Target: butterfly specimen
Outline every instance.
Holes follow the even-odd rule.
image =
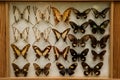
[[[59,10],[57,8],[53,7],[51,7],[53,11],[55,24],[57,25],[60,21],[62,21],[66,23],[70,22],[69,21],[69,19],[71,12],[71,8],[66,9],[63,13],[62,15]]]
[[[92,27],[92,32],[93,34],[97,33],[104,34],[105,33],[105,29],[108,25],[110,21],[111,20],[107,20],[103,21],[100,25],[97,25],[94,21],[90,19],[89,22],[91,29]]]
[[[41,68],[37,63],[33,63],[34,69],[35,69],[35,73],[38,77],[40,74],[45,74],[47,76],[49,74],[49,70],[51,65],[51,63],[47,63],[44,67],[45,68]]]
[[[48,45],[45,49],[41,50],[38,46],[33,46],[33,48],[36,54],[36,59],[35,60],[36,62],[37,58],[41,58],[39,57],[44,56],[46,59],[47,57],[49,61],[48,55],[49,57],[49,53],[52,47],[50,44],[49,47]]]
[[[93,68],[88,65],[87,63],[83,62],[81,63],[84,70],[85,70],[84,73],[85,76],[90,76],[88,75],[94,76],[92,75],[99,76],[100,75],[100,71],[99,71],[102,67],[103,66],[103,62],[100,62],[93,67]]]
[[[108,8],[110,7],[106,8],[100,12],[94,8],[91,8],[92,12],[93,11],[95,18],[97,18],[101,17],[102,18],[106,18],[106,13],[108,12],[110,8]]]
[[[15,41],[16,42],[21,39],[23,39],[26,43],[28,39],[29,30],[29,27],[27,27],[21,32],[15,27],[11,27],[13,28],[13,32]]]
[[[101,50],[102,49],[106,47],[106,43],[110,36],[111,35],[106,35],[99,40],[98,40],[92,35],[90,35],[91,42],[91,46],[94,48],[96,48],[97,45],[100,46]]]
[[[20,70],[19,66],[14,63],[12,63],[13,69],[14,69],[14,73],[16,77],[22,77],[22,76],[26,77],[27,76],[30,64],[30,63],[25,64],[23,68],[21,69]]]
[[[30,6],[27,6],[23,11],[22,13],[19,9],[20,8],[18,8],[15,6],[13,6],[13,10],[14,18],[16,23],[20,21],[22,19],[23,19],[28,22],[29,22],[30,16],[29,18],[30,12]]]
[[[78,60],[78,61],[82,60],[80,61],[86,61],[86,57],[88,53],[89,49],[87,48],[85,49],[80,53],[77,53],[74,49],[70,49],[70,52],[72,56],[72,61],[74,62]]]
[[[52,29],[52,31],[54,32],[56,39],[56,43],[61,37],[65,43],[66,41],[66,39],[68,34],[70,30],[70,28],[67,29],[60,33],[60,32],[55,29]]]
[[[71,42],[72,42],[72,46],[75,47],[80,45],[81,47],[85,47],[86,43],[84,42],[88,41],[90,37],[89,34],[84,35],[81,39],[77,39],[74,35],[70,34],[68,34],[68,37]]]
[[[85,11],[81,12],[78,10],[74,8],[72,8],[73,11],[76,15],[77,20],[78,19],[82,18],[80,19],[86,19],[88,14],[91,10],[90,8],[86,9]]]
[[[45,38],[43,39],[47,42],[50,42],[48,40],[51,29],[51,27],[49,27],[42,32],[37,28],[35,27],[33,27],[33,30],[35,35],[36,41],[38,41],[42,38]]]
[[[51,9],[50,6],[48,6],[43,10],[45,11],[43,11],[35,6],[34,5],[33,9],[35,16],[37,22],[41,22],[39,21],[43,20],[47,22],[49,22],[50,18]]]
[[[63,51],[60,51],[57,47],[53,46],[53,48],[55,56],[55,61],[59,59],[60,55],[62,55],[62,56],[66,61],[67,59],[67,58],[70,48],[70,46],[67,46],[66,49],[65,47]]]
[[[27,54],[29,47],[30,49],[30,44],[28,44],[21,49],[19,49],[16,45],[12,44],[11,45],[11,46],[14,52],[15,58],[16,60],[21,54],[24,58],[25,60],[26,58]]]
[[[78,33],[80,30],[81,33],[85,33],[85,30],[89,24],[89,22],[85,22],[81,25],[78,25],[72,21],[69,22],[72,28],[73,28],[73,32],[76,33]]]
[[[59,70],[59,72],[62,76],[66,76],[64,75],[67,74],[71,76],[72,75],[73,75],[76,68],[78,64],[76,63],[71,64],[69,67],[70,68],[65,68],[61,63],[57,62],[56,65]]]
[[[91,51],[92,53],[94,62],[97,58],[98,58],[103,61],[103,56],[105,55],[106,51],[106,50],[101,51],[99,54],[95,51],[93,50]]]

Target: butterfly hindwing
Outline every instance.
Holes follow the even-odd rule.
[[[74,49],[70,49],[70,50],[72,57],[72,61],[74,62],[78,60],[79,62],[79,60],[84,61],[86,60],[86,56],[88,53],[89,49],[87,47],[86,49],[81,52],[82,53],[77,53]]]
[[[19,66],[14,63],[12,63],[12,64],[14,71],[16,77],[19,77],[20,73],[21,75],[22,73],[25,78],[27,75],[30,64],[30,63],[25,64],[23,68],[21,69],[18,67]]]
[[[34,69],[35,69],[35,73],[38,77],[40,74],[44,74],[43,73],[47,76],[49,74],[49,70],[51,65],[51,63],[47,63],[44,67],[45,68],[41,68],[37,63],[33,63]]]
[[[51,50],[52,46],[48,45],[50,46],[48,46],[44,49],[42,50],[37,46],[33,46],[33,48],[36,54],[36,59],[42,57],[40,56],[45,56],[43,57],[50,59],[48,58],[49,54],[50,50]]]
[[[76,15],[77,20],[78,19],[83,18],[81,19],[86,19],[88,14],[91,10],[90,8],[85,10],[86,11],[81,12],[78,10],[74,8],[72,8],[73,11]]]
[[[73,32],[76,33],[80,31],[81,33],[85,33],[85,30],[89,24],[90,23],[86,22],[81,25],[80,26],[75,23],[76,22],[71,21],[69,22],[72,28],[73,28]]]
[[[92,69],[87,63],[83,62],[81,63],[83,68],[85,71],[84,70],[84,75],[87,76],[91,74],[91,76],[95,75],[96,76],[100,75],[100,71],[99,71],[102,67],[103,66],[103,62],[98,62],[100,63],[96,64]]]

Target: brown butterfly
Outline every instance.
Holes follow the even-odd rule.
[[[94,8],[91,8],[95,16],[95,18],[100,18],[98,17],[105,18],[106,16],[107,11],[108,12],[110,8],[108,8],[110,7],[106,8],[100,12]]]
[[[25,60],[26,58],[26,57],[29,47],[30,49],[30,44],[27,44],[27,45],[22,48],[24,49],[19,49],[16,45],[12,44],[11,45],[11,46],[14,52],[15,58],[16,60],[21,54],[24,58]]]
[[[23,19],[28,22],[29,22],[30,16],[29,18],[30,12],[30,6],[27,6],[23,11],[22,13],[19,9],[20,8],[18,8],[15,6],[13,6],[13,10],[14,18],[16,23],[20,21],[22,19]]]
[[[90,35],[91,42],[91,46],[94,48],[96,48],[97,45],[101,47],[101,49],[105,48],[106,47],[106,43],[110,36],[111,35],[106,35],[99,40],[98,40],[92,35]]]
[[[49,70],[51,65],[51,63],[47,63],[44,67],[45,68],[41,68],[38,64],[34,63],[33,64],[35,71],[35,73],[38,77],[40,74],[44,74],[43,73],[47,76],[49,74]]]
[[[67,59],[67,58],[70,48],[70,46],[67,46],[66,49],[65,47],[63,51],[60,51],[57,47],[53,46],[53,48],[55,56],[55,61],[59,59],[59,58],[61,54],[66,61]]]
[[[61,21],[65,21],[63,22],[68,23],[69,22],[69,18],[71,13],[71,8],[66,9],[63,13],[63,16],[58,9],[54,7],[51,7],[53,11],[55,23],[57,24]]]
[[[23,68],[21,69],[18,67],[19,66],[14,63],[12,63],[13,69],[14,69],[14,73],[16,77],[22,77],[22,76],[26,77],[27,76],[30,64],[30,63],[25,64]]]
[[[97,58],[98,58],[103,61],[103,56],[105,55],[106,51],[106,50],[101,51],[99,54],[95,51],[93,50],[91,51],[92,53],[94,62]]]
[[[76,63],[71,64],[69,67],[70,68],[65,68],[61,63],[57,62],[56,65],[59,70],[61,70],[59,72],[62,76],[66,76],[64,75],[67,74],[71,76],[72,75],[73,75],[76,68],[78,64]]]
[[[68,37],[71,42],[72,42],[72,46],[75,47],[80,45],[81,47],[85,47],[86,43],[84,42],[88,41],[90,37],[89,34],[84,35],[81,39],[77,39],[74,35],[70,34],[68,34]]]
[[[50,59],[48,58],[49,54],[49,53],[52,47],[50,44],[49,47],[48,45],[45,49],[41,50],[38,46],[33,46],[33,48],[36,54],[36,57],[35,62],[37,59],[38,58],[42,57],[40,56],[45,56],[43,57]]]
[[[99,76],[100,75],[100,71],[99,71],[102,67],[103,66],[103,62],[98,62],[100,63],[96,64],[92,69],[87,63],[83,62],[81,63],[83,68],[85,71],[84,70],[84,75],[87,76],[91,74],[91,76],[96,75],[94,76]]]
[[[67,34],[69,33],[70,29],[69,27],[68,29],[67,29],[60,33],[60,32],[55,29],[52,29],[52,31],[54,32],[56,39],[56,43],[61,37],[65,43],[66,42]]]
[[[78,10],[74,8],[72,8],[73,11],[76,15],[77,20],[78,19],[82,18],[80,19],[86,19],[88,14],[91,10],[90,8],[85,10],[86,11],[81,12]]]

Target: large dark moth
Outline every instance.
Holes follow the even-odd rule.
[[[27,76],[30,64],[30,63],[25,64],[23,68],[21,69],[20,70],[19,66],[14,63],[12,63],[12,68],[13,66],[15,76],[18,77],[26,77]]]
[[[72,61],[74,62],[78,60],[78,61],[82,60],[80,61],[86,61],[86,57],[89,51],[89,49],[87,48],[85,49],[80,53],[77,53],[74,49],[70,49],[70,52],[72,56]]]
[[[100,62],[93,67],[90,67],[86,62],[82,62],[81,64],[84,70],[85,70],[84,73],[85,76],[90,76],[88,75],[95,76],[99,76],[100,74],[100,69],[102,68],[103,64],[103,62]]]
[[[70,68],[65,68],[61,63],[57,62],[56,65],[59,70],[59,73],[63,76],[65,76],[65,74],[68,74],[69,76],[73,75],[76,68],[78,64],[76,63],[71,64],[69,67]]]
[[[90,36],[89,34],[84,35],[81,39],[77,39],[73,34],[68,34],[68,37],[71,42],[72,42],[72,46],[75,47],[80,45],[81,47],[85,47],[87,41],[89,40]]]
[[[85,33],[85,30],[89,24],[89,22],[84,22],[83,24],[79,25],[78,26],[75,22],[71,21],[69,22],[72,28],[73,28],[73,32],[75,33],[82,32],[80,33]]]
[[[37,63],[33,63],[33,65],[35,70],[35,74],[38,76],[42,74],[45,74],[47,76],[49,74],[49,70],[51,65],[51,63],[47,63],[44,67],[45,68],[41,68]]]

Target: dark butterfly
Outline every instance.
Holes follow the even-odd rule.
[[[91,42],[91,46],[94,48],[96,48],[97,45],[101,47],[101,49],[105,48],[106,47],[106,43],[110,36],[111,35],[106,35],[99,40],[98,40],[92,35],[90,35]]]
[[[77,25],[77,24],[71,21],[69,22],[72,28],[73,28],[73,32],[76,33],[80,31],[81,33],[85,33],[85,30],[89,24],[89,22],[86,22],[81,25]]]
[[[59,72],[63,77],[65,74],[69,74],[70,76],[73,75],[76,68],[78,64],[77,63],[73,63],[73,64],[68,67],[70,68],[65,68],[61,63],[57,62],[56,65],[59,70],[61,70]]]
[[[48,46],[43,50],[42,50],[38,47],[37,46],[33,46],[33,48],[36,54],[36,59],[35,59],[36,61],[38,57],[39,59],[41,56],[45,56],[43,57],[50,59],[48,58],[49,54],[49,53],[52,47],[50,44],[49,46]]]
[[[22,48],[24,49],[19,49],[16,45],[12,44],[11,45],[11,46],[14,52],[15,58],[16,60],[21,54],[24,58],[25,60],[26,58],[26,57],[29,47],[30,49],[30,44],[27,44],[27,45]]]
[[[30,63],[25,64],[23,68],[21,69],[18,67],[19,66],[14,63],[12,63],[13,69],[14,69],[14,73],[16,77],[22,77],[22,76],[26,77],[27,76],[30,64]]]
[[[16,42],[21,39],[23,39],[26,43],[28,39],[29,30],[29,27],[26,27],[21,33],[17,28],[13,27],[13,30],[15,42]]]
[[[77,39],[74,35],[70,34],[68,34],[68,37],[71,42],[72,42],[72,46],[75,47],[80,45],[81,47],[85,47],[86,43],[84,43],[90,39],[88,38],[90,38],[88,34],[83,36],[81,39]]]
[[[103,21],[100,25],[97,25],[94,21],[90,19],[89,22],[90,26],[92,29],[92,33],[94,34],[100,32],[98,33],[104,34],[105,33],[105,29],[108,25],[110,21],[111,20],[107,20]]]
[[[13,10],[14,18],[16,23],[20,21],[22,19],[23,19],[28,22],[29,22],[30,16],[29,18],[30,12],[30,6],[27,6],[23,11],[22,13],[19,9],[20,8],[18,8],[15,6],[13,6]]]
[[[108,12],[110,8],[106,8],[100,12],[94,8],[91,8],[91,9],[93,12],[95,16],[95,18],[102,17],[100,18],[105,18],[106,16],[107,11]]]
[[[67,59],[67,58],[70,48],[70,46],[67,46],[66,49],[65,47],[63,51],[60,51],[57,47],[53,46],[53,48],[55,56],[55,60],[58,60],[61,54],[62,56],[66,61]]]
[[[88,14],[91,10],[90,8],[85,10],[86,11],[81,12],[78,10],[74,8],[72,8],[73,11],[76,15],[77,20],[78,19],[83,18],[81,19],[86,19]]]
[[[106,50],[101,51],[99,54],[95,51],[93,50],[91,51],[92,53],[94,62],[97,58],[98,58],[103,61],[103,56],[105,55],[106,51]]]
[[[103,66],[103,62],[100,62],[92,68],[87,64],[87,63],[83,62],[81,63],[83,68],[85,71],[84,70],[84,75],[87,76],[91,74],[91,76],[96,75],[94,76],[99,76],[100,75],[100,71],[99,71],[102,67]]]
[[[70,14],[71,12],[71,8],[66,9],[63,13],[62,15],[60,12],[57,8],[53,7],[51,7],[53,11],[55,23],[57,24],[61,21],[65,21],[63,22],[68,23],[69,21]]]
[[[82,53],[77,53],[74,49],[70,49],[70,52],[72,56],[72,61],[74,62],[78,60],[78,61],[82,60],[80,61],[86,61],[86,57],[88,53],[89,49],[87,47],[86,49],[81,52]]]
[[[52,31],[54,32],[56,39],[56,43],[61,37],[65,43],[66,41],[66,39],[68,34],[70,30],[70,28],[69,28],[65,30],[61,33],[55,29],[52,29]]]
[[[40,66],[38,64],[34,63],[33,64],[35,71],[35,73],[38,77],[40,74],[44,74],[43,73],[47,76],[49,74],[49,70],[51,65],[51,63],[47,63],[44,68],[40,68]]]

